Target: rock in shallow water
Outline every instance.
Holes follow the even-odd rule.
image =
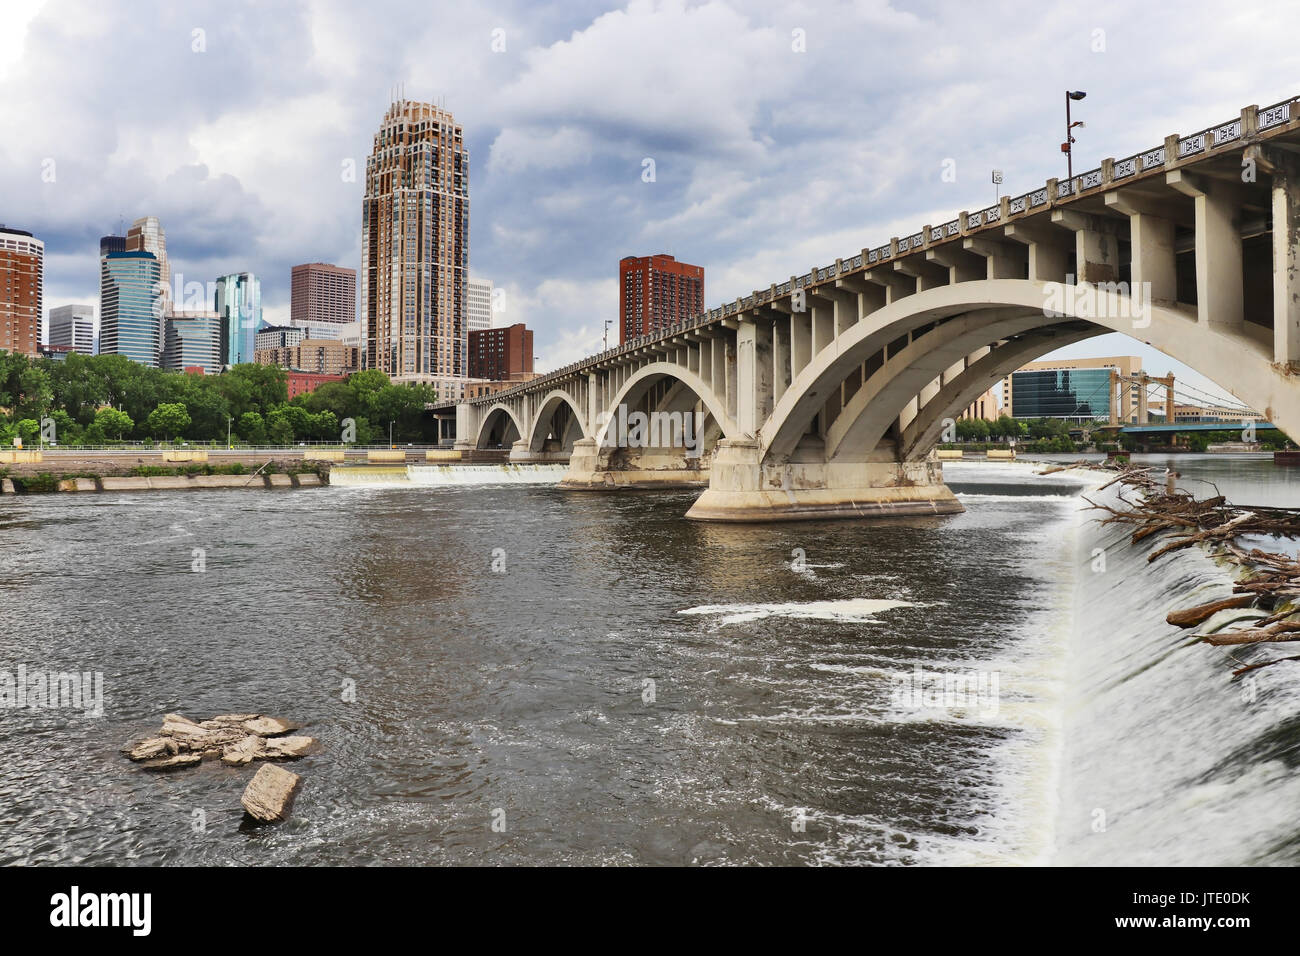
[[[137,762],[155,759],[164,755],[175,755],[179,750],[177,744],[169,738],[161,737],[145,739],[121,751],[131,760]]]
[[[307,736],[286,736],[288,737],[273,738],[264,741],[265,746],[264,757],[269,758],[293,759],[306,755],[312,751],[316,743],[315,739]]]
[[[243,765],[264,756],[265,742],[261,737],[250,735],[224,748],[221,759],[225,763],[229,765]]]
[[[299,725],[283,720],[262,716],[247,720],[242,725],[244,730],[262,737],[272,737],[299,729]]]
[[[142,764],[143,769],[150,771],[165,771],[178,769],[198,764],[203,760],[203,755],[199,753],[183,753],[160,760],[147,762]]]
[[[241,797],[241,804],[250,816],[262,822],[279,822],[287,818],[301,779],[299,775],[273,764],[264,764],[253,777]]]

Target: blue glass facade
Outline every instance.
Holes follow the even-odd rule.
[[[157,368],[160,363],[161,344],[160,337],[162,300],[159,296],[160,262],[151,252],[109,251],[101,260],[101,354],[121,354],[141,364]]]
[[[255,362],[255,336],[262,323],[260,292],[260,281],[251,272],[221,276],[217,281],[214,307],[221,320],[221,363],[226,366]]]
[[[1093,369],[1069,369],[1016,371],[1012,377],[1013,406],[1016,419],[1055,418],[1082,419],[1109,419],[1111,403],[1111,370],[1107,368]]]

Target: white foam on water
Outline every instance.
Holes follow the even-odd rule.
[[[1300,778],[1278,759],[1293,746],[1293,727],[1300,710],[1300,685],[1292,663],[1255,671],[1253,685],[1230,679],[1240,661],[1257,662],[1289,654],[1285,646],[1248,649],[1187,645],[1191,634],[1164,623],[1166,613],[1230,594],[1231,578],[1202,551],[1191,547],[1148,564],[1146,556],[1155,543],[1130,546],[1125,526],[1104,528],[1090,521],[1081,535],[1076,561],[1080,567],[1066,701],[1060,817],[1052,862],[1070,865],[1251,865],[1293,862],[1298,831],[1293,808],[1300,802]],[[1105,548],[1107,571],[1089,573],[1092,548]]]
[[[745,623],[769,617],[836,621],[843,622],[872,622],[878,613],[900,607],[921,606],[909,601],[858,598],[838,600],[765,604],[730,604],[697,606],[679,611],[681,615],[705,615],[718,616],[722,625]]]
[[[1024,502],[1051,502],[1073,497],[1075,493],[1062,490],[1061,494],[1037,495],[1002,494],[982,492],[966,492],[957,491],[953,494],[960,500],[994,500]]]
[[[329,482],[331,487],[367,488],[390,487],[452,487],[506,485],[552,485],[558,483],[567,469],[567,465],[550,463],[542,464],[501,463],[480,465],[458,465],[438,464],[394,466],[375,465],[338,467],[331,470]]]

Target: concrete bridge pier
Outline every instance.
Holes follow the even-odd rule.
[[[521,439],[512,443],[508,457],[508,462],[516,464],[547,464],[568,463],[570,459],[570,452],[553,441],[544,442],[540,449],[534,447],[535,442],[525,439]]]
[[[709,486],[687,513],[686,518],[705,521],[750,522],[951,514],[966,510],[943,482],[941,465],[934,459],[904,462],[895,461],[891,451],[882,448],[874,461],[828,461],[800,447],[786,462],[763,461],[759,441],[747,438],[719,441],[712,465]]]
[[[569,468],[560,484],[561,488],[585,490],[672,488],[699,488],[709,484],[710,464],[708,454],[693,458],[684,454],[682,448],[650,448],[638,449],[598,447],[595,439],[587,438],[575,442],[569,460]]]

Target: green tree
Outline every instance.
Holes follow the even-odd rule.
[[[102,408],[95,414],[94,422],[103,434],[120,440],[123,435],[131,431],[135,425],[129,415],[111,407]]]
[[[252,411],[265,415],[273,408],[288,401],[286,370],[274,366],[247,363],[236,365],[212,379],[211,385],[225,400],[230,413],[237,419],[247,412]]]
[[[263,416],[257,412],[246,412],[238,419],[238,434],[246,441],[252,444],[264,444],[266,440],[266,425]]]
[[[201,440],[224,440],[227,432],[227,422],[229,406],[227,399],[209,382],[215,377],[191,375],[184,375],[185,390],[182,402],[193,420],[188,433],[191,438]]]
[[[294,435],[292,425],[285,411],[283,406],[271,410],[266,417],[266,429],[267,437],[272,444],[285,445],[292,444]]]
[[[82,426],[62,408],[56,408],[49,414],[55,424],[55,430],[56,442],[63,445],[75,444],[81,440],[83,431]]]
[[[39,437],[40,431],[40,426],[39,421],[30,418],[15,421],[14,430],[15,434],[22,439],[24,446],[29,446],[36,443]]]
[[[178,437],[191,423],[191,419],[185,405],[178,403],[161,403],[149,414],[147,420],[147,425],[151,432],[161,433],[167,438]]]

